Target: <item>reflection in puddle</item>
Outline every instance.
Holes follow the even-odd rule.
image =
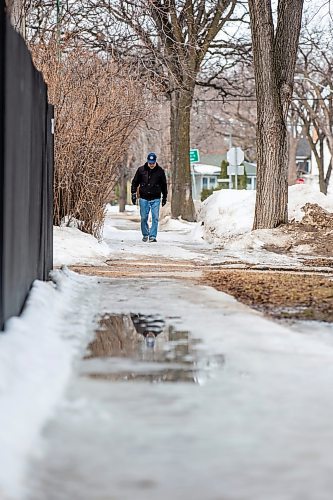
[[[165,322],[161,316],[157,315],[150,315],[134,314],[130,314],[131,318],[136,331],[144,336],[147,346],[151,348],[155,346],[155,342],[157,335],[161,334],[165,327]]]
[[[95,339],[89,346],[87,355],[83,364],[82,374],[95,378],[101,378],[115,381],[120,380],[128,381],[137,380],[155,382],[175,382],[179,381],[199,383],[209,376],[212,369],[222,365],[224,361],[223,356],[208,356],[199,346],[201,341],[192,337],[188,331],[182,331],[169,324],[159,315],[127,314],[106,315],[101,318]]]

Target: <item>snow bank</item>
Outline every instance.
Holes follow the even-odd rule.
[[[253,224],[255,205],[255,191],[238,190],[221,190],[214,193],[208,198],[203,203],[198,217],[201,225],[203,221],[203,237],[208,241],[217,243],[238,237],[250,233]],[[296,185],[289,188],[289,202],[288,207],[289,219],[301,220],[304,214],[301,209],[307,202],[316,203],[327,210],[333,212],[333,195],[326,196],[319,192],[317,186],[305,185]],[[268,231],[256,231],[257,237],[262,236],[265,241],[274,236]],[[257,247],[263,243],[259,238]],[[253,243],[253,236],[249,237]],[[244,242],[245,248],[247,245],[246,240]]]
[[[101,243],[91,235],[84,233],[78,229],[73,227],[54,227],[54,266],[81,264],[103,264],[109,256],[110,252],[109,248],[105,243]]]
[[[176,219],[172,219],[171,216],[166,216],[165,218],[161,220],[159,226],[160,230],[165,231],[190,231],[194,227],[194,223],[188,222],[181,219],[182,218]]]
[[[38,444],[38,436],[42,426],[52,414],[56,404],[62,394],[70,373],[74,356],[81,354],[94,330],[92,317],[95,305],[98,298],[95,278],[82,278],[68,271],[58,271],[53,274],[54,282],[35,282],[24,311],[20,317],[10,318],[5,327],[5,332],[0,335],[0,446],[2,458],[0,472],[0,498],[20,500],[24,499],[23,484],[27,460]]]
[[[328,194],[327,196],[320,192],[318,187],[313,185],[299,184],[300,185],[295,185],[289,188],[289,199],[288,208],[289,220],[296,219],[294,220],[299,221],[304,217],[304,212],[300,209],[307,203],[316,203],[323,208],[329,212],[333,212],[333,194]]]
[[[204,201],[198,215],[198,220],[204,222],[204,238],[212,242],[216,239],[240,235],[250,231],[253,223],[254,210],[255,204],[255,191],[239,190],[221,190],[214,193]]]

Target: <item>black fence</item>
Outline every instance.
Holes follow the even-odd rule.
[[[0,0],[0,330],[7,318],[20,313],[34,279],[46,280],[52,267],[53,255],[52,219],[53,203],[53,137],[51,127],[53,108],[48,104],[47,89],[42,77],[33,65],[30,54],[21,36],[14,31],[4,13],[4,0]]]

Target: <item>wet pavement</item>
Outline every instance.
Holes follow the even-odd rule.
[[[193,338],[188,331],[177,330],[172,324],[167,324],[161,316],[149,314],[107,315],[101,318],[95,340],[88,347],[89,354],[85,358],[80,373],[90,377],[116,381],[146,381],[158,383],[165,382],[186,382],[199,383],[203,374],[209,376],[210,371],[223,363],[224,357],[213,355],[206,357],[197,347],[201,340]]]
[[[211,289],[175,280],[137,279],[101,279],[96,331],[83,359],[78,360],[65,396],[54,419],[46,425],[43,435],[43,453],[31,463],[28,500],[192,499],[227,500],[330,500],[333,486],[332,464],[333,416],[332,384],[333,380],[333,347],[314,334],[308,336],[273,323],[224,294]]]

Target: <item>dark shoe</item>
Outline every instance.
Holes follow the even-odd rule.
[[[144,236],[142,239],[143,242],[147,242],[148,240],[148,236]]]
[[[157,242],[156,238],[152,237],[150,237],[149,240],[149,242]]]

